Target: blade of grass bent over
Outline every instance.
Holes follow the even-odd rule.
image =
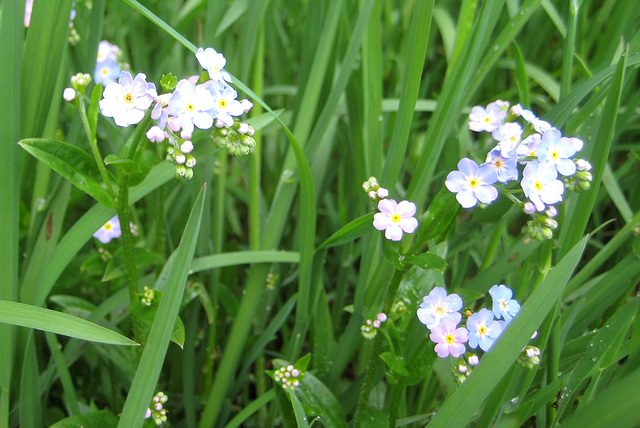
[[[142,426],[146,409],[151,401],[164,361],[175,322],[179,311],[186,280],[195,249],[203,208],[205,187],[204,186],[195,202],[177,250],[164,293],[159,305],[157,313],[151,328],[146,344],[124,407],[118,427],[127,428],[133,428]]]
[[[492,347],[483,357],[481,362],[463,384],[450,396],[430,423],[428,427],[462,427],[468,425],[475,412],[499,381],[507,372],[535,331],[555,304],[562,294],[563,290],[580,259],[587,241],[587,236],[577,243],[571,250],[550,272],[540,285],[522,306],[520,311]]]

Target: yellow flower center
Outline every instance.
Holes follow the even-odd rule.
[[[435,311],[436,313],[441,315],[446,313],[444,312],[446,312],[444,307],[440,306],[435,309]]]
[[[227,107],[227,103],[225,99],[220,99],[218,102],[219,108],[221,109],[225,109]]]
[[[449,334],[445,337],[445,341],[449,344],[453,344],[455,341],[455,339],[453,335]]]
[[[401,215],[400,215],[396,213],[391,216],[391,220],[395,223],[399,223],[402,219]]]
[[[484,121],[485,123],[489,123],[491,122],[491,118],[489,117],[485,117]]]
[[[132,94],[130,93],[129,93],[125,95],[124,99],[125,103],[130,104],[133,102],[134,98]]]
[[[195,109],[194,105],[192,103],[188,103],[186,107],[186,108],[189,112],[193,112]]]
[[[559,159],[559,155],[557,151],[552,151],[551,154],[551,158],[555,160]]]
[[[500,306],[502,310],[503,308],[503,310],[507,308],[506,302],[504,300],[500,300]]]
[[[109,71],[109,69],[105,67],[103,69],[102,67],[101,73],[104,75],[108,75]]]
[[[112,225],[110,223],[106,223],[104,226],[104,230],[107,231],[111,230],[112,229]]]
[[[478,333],[483,336],[485,335],[487,331],[486,332],[486,328],[485,326],[481,326],[478,330]]]
[[[479,184],[478,180],[474,178],[470,180],[469,179],[469,183],[470,187],[474,188],[478,186]]]
[[[529,152],[529,156],[536,156],[536,154],[535,150],[532,150]]]
[[[540,182],[538,181],[534,183],[534,186],[537,191],[541,191],[543,188],[543,184]]]
[[[516,142],[517,139],[515,135],[514,137],[513,134],[510,138],[511,143],[512,142]]]
[[[494,167],[497,169],[499,169],[503,168],[504,164],[502,158],[497,158],[494,162]]]

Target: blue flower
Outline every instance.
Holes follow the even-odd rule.
[[[417,311],[417,315],[419,319],[427,328],[432,329],[440,326],[441,322],[445,320],[449,320],[453,322],[457,325],[461,320],[462,316],[459,312],[463,303],[461,298],[456,294],[452,294],[448,296],[445,289],[440,287],[436,287],[431,290],[428,296],[424,297],[423,301]]]
[[[503,183],[507,183],[508,181],[517,180],[519,175],[517,165],[517,156],[515,150],[512,150],[506,153],[501,149],[500,145],[498,145],[487,154],[486,162],[482,165],[488,165],[494,169],[497,175],[497,181]]]
[[[471,208],[475,206],[478,200],[483,203],[488,204],[494,201],[498,196],[498,191],[492,184],[497,181],[497,174],[494,168],[486,164],[479,167],[472,159],[464,158],[458,162],[458,171],[453,171],[449,173],[445,182],[446,187],[452,192],[456,194],[456,198],[463,208]]]
[[[494,320],[494,313],[488,309],[484,308],[479,312],[472,315],[467,319],[467,326],[469,333],[469,346],[474,349],[479,346],[483,351],[487,352],[502,332],[502,327],[498,322]]]
[[[510,321],[518,312],[520,308],[520,304],[516,300],[512,299],[513,293],[509,288],[502,284],[500,285],[494,285],[489,291],[493,301],[492,311],[497,319],[504,318],[505,321]]]

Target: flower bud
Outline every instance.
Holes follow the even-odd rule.
[[[158,143],[164,141],[165,137],[165,131],[160,128],[157,126],[152,126],[146,134],[147,137],[150,141],[154,143]]]
[[[72,88],[65,88],[63,92],[63,99],[69,102],[73,101],[76,97],[76,91]]]
[[[180,150],[181,152],[186,154],[190,153],[193,149],[194,148],[193,143],[189,140],[185,140],[180,146]]]
[[[534,204],[531,202],[529,201],[525,203],[523,207],[523,211],[527,214],[533,214],[536,212],[536,208]]]

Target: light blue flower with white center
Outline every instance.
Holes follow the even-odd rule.
[[[237,99],[237,92],[227,84],[211,80],[202,85],[212,96],[214,100],[214,104],[207,112],[230,128],[233,125],[235,121],[232,116],[241,116],[244,112],[244,107]]]
[[[142,73],[136,74],[135,80],[128,71],[122,71],[117,82],[113,82],[107,85],[103,93],[103,99],[98,103],[102,114],[106,117],[112,117],[117,125],[123,127],[139,123],[143,119],[145,112],[150,106],[156,96],[155,89],[152,89],[146,81],[146,76]]]
[[[469,346],[474,349],[479,346],[483,351],[487,352],[502,332],[502,327],[494,318],[494,314],[490,309],[483,308],[477,313],[470,316],[467,321],[467,328],[469,332]]]
[[[458,166],[459,171],[453,171],[448,174],[445,185],[451,192],[456,193],[456,198],[463,208],[473,208],[477,203],[477,201],[488,204],[494,201],[498,196],[498,191],[493,185],[497,180],[497,174],[494,168],[486,164],[479,167],[472,159],[464,158],[459,161]]]
[[[115,82],[119,75],[121,71],[120,65],[114,60],[107,60],[100,62],[96,63],[96,67],[94,73],[94,79],[96,83],[100,83],[106,86],[110,83]]]
[[[195,55],[202,67],[208,71],[210,79],[219,82],[232,82],[231,76],[225,71],[222,70],[226,64],[226,60],[224,56],[212,48],[203,49],[201,46],[197,51]]]
[[[511,289],[502,284],[492,286],[489,292],[492,298],[493,303],[492,308],[495,318],[499,319],[502,318],[507,321],[509,321],[517,314],[520,309],[520,304],[514,299],[512,299],[513,293]]]
[[[461,298],[456,294],[447,295],[446,289],[440,287],[436,287],[431,290],[428,296],[425,296],[417,311],[417,315],[421,323],[425,324],[427,328],[432,329],[438,327],[444,319],[452,322],[456,325],[460,322],[462,317],[460,313],[463,303]]]
[[[195,82],[185,79],[179,81],[171,97],[168,102],[168,106],[170,114],[177,117],[182,130],[181,136],[187,139],[191,138],[195,126],[200,129],[208,129],[212,127],[213,123],[213,117],[209,111],[216,103],[211,93],[205,88],[205,84],[196,86]]]
[[[555,128],[552,128],[543,134],[540,145],[538,148],[538,158],[539,162],[545,162],[554,166],[559,173],[565,176],[572,176],[576,171],[576,166],[572,159],[576,152],[574,145],[570,139],[563,138],[559,130]]]
[[[523,177],[521,181],[521,186],[525,194],[535,206],[537,211],[544,211],[547,205],[551,205],[562,201],[564,186],[561,180],[557,180],[557,171],[553,166],[547,163],[529,162],[526,166],[523,172]]]
[[[523,159],[525,158],[537,158],[538,152],[538,148],[541,142],[541,134],[535,133],[530,135],[523,140],[519,143],[516,149],[516,153],[518,158],[519,163],[524,164],[532,161]]]
[[[109,243],[112,239],[117,238],[121,236],[121,228],[118,216],[112,218],[106,223],[97,231],[95,232],[93,236],[98,239],[101,243],[105,244]]]
[[[519,175],[517,164],[517,156],[515,150],[512,150],[506,153],[501,149],[501,143],[487,154],[486,162],[482,165],[488,165],[494,169],[497,175],[497,181],[503,183],[507,183],[508,181],[517,180]]]

